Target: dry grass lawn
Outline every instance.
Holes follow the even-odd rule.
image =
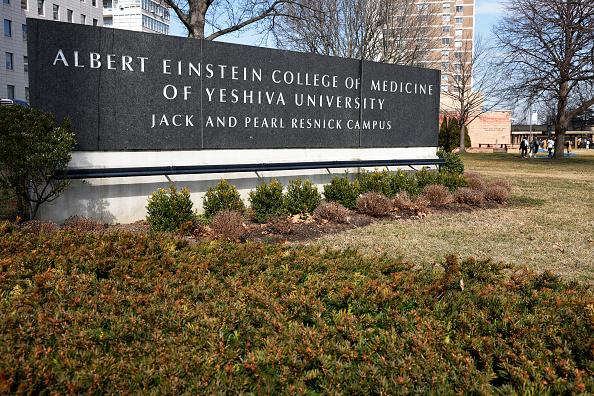
[[[540,272],[547,269],[565,278],[594,284],[594,150],[573,150],[578,156],[557,160],[544,158],[530,159],[521,159],[519,153],[503,154],[466,154],[462,156],[466,171],[479,173],[485,180],[504,179],[512,184],[512,201],[518,203],[508,208],[492,210],[477,210],[471,213],[435,214],[422,220],[402,221],[378,223],[366,228],[320,238],[316,243],[337,248],[355,247],[365,254],[388,254],[420,266],[430,266],[448,254],[456,254],[463,257],[488,258],[513,264],[518,268],[526,267],[530,270]]]

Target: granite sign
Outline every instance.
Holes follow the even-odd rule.
[[[77,142],[77,150],[154,150],[177,149],[406,147],[431,147],[437,145],[439,101],[439,72],[433,70],[191,39],[32,19],[27,19],[30,93],[32,106],[72,120]]]

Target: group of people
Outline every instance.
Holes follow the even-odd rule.
[[[541,140],[535,137],[531,143],[524,137],[520,143],[520,149],[522,158],[535,157],[540,148],[549,152],[547,156],[552,157],[554,153],[555,142],[555,138],[553,137]],[[578,138],[576,145],[576,148],[589,149],[594,149],[594,145],[591,138]],[[571,148],[571,141],[567,140],[565,143],[565,147],[567,150],[568,155]]]

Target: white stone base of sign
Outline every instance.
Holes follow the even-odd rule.
[[[311,169],[287,171],[276,171],[133,177],[118,177],[74,180],[65,193],[51,203],[43,204],[39,210],[38,219],[59,223],[71,216],[92,217],[104,223],[128,223],[146,218],[147,198],[159,188],[167,189],[172,182],[178,189],[185,187],[190,190],[194,208],[199,213],[203,212],[203,196],[209,186],[215,185],[222,179],[235,186],[248,207],[248,193],[264,181],[268,182],[273,178],[278,180],[286,187],[291,179],[299,177],[317,184],[320,191],[336,175],[342,175],[347,169],[351,177],[362,168],[332,168],[330,169]],[[233,164],[366,160],[419,159],[436,158],[436,147],[417,147],[413,148],[281,149],[225,150],[183,151],[111,151],[75,152],[68,168],[75,169],[88,169]],[[389,168],[392,172],[398,168]]]

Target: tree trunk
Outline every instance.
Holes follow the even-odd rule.
[[[465,141],[466,129],[466,125],[460,125],[460,144],[459,151],[460,153],[464,153],[466,152]]]
[[[559,93],[555,130],[555,141],[554,158],[564,158],[564,147],[566,131],[567,131],[570,120],[567,114],[567,109],[569,89],[568,82],[565,81],[560,84]]]

